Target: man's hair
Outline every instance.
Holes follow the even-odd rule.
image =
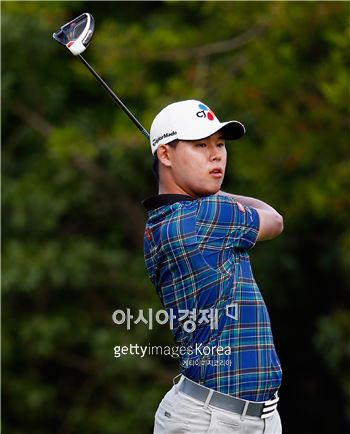
[[[153,161],[152,168],[153,173],[158,183],[159,183],[159,161],[157,156],[157,152],[156,152],[153,157]],[[166,144],[174,148],[176,147],[179,141],[180,140],[176,139]]]

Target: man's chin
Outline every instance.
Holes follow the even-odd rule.
[[[223,182],[217,182],[217,179],[216,182],[202,182],[202,183],[199,181],[194,184],[188,185],[187,188],[183,187],[182,188],[183,190],[188,192],[191,196],[196,197],[200,197],[213,195],[217,194],[220,190],[222,183]]]
[[[210,188],[196,192],[197,196],[200,197],[208,196],[217,194],[220,190],[220,187],[215,187],[217,188]]]

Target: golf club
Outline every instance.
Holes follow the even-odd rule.
[[[60,27],[60,28],[57,32],[53,33],[53,38],[68,49],[73,55],[77,56],[104,88],[118,105],[127,115],[133,122],[141,132],[148,139],[151,137],[147,131],[137,119],[106,83],[83,57],[81,54],[87,47],[92,37],[94,30],[94,19],[92,15],[88,13],[83,13],[83,14]]]

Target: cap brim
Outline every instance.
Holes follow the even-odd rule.
[[[246,131],[244,125],[241,123],[237,121],[231,121],[227,122],[221,123],[222,127],[220,129],[223,133],[224,134],[224,138],[228,140],[235,140],[239,139],[244,136]]]

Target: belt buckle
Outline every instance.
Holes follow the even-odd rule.
[[[261,414],[260,418],[263,419],[270,417],[274,414],[276,409],[277,409],[277,404],[279,400],[279,396],[275,398],[268,401],[264,402],[264,406],[262,410],[262,414]]]

